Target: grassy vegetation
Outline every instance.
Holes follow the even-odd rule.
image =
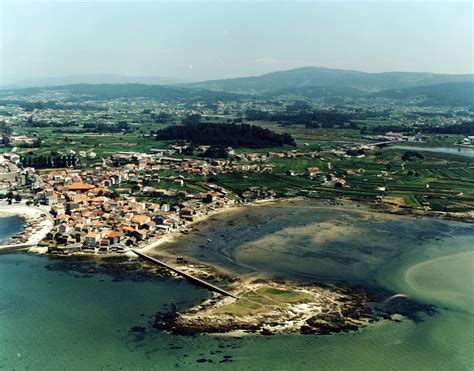
[[[231,304],[220,307],[214,310],[212,314],[227,314],[239,316],[246,316],[268,311],[269,306],[276,305],[292,304],[297,303],[302,303],[310,301],[312,298],[311,294],[302,291],[271,287],[262,287],[256,290],[250,290],[245,292],[241,295],[239,300]]]
[[[436,154],[429,154],[422,160],[404,162],[400,159],[404,150],[388,149],[383,151],[369,154],[363,158],[348,158],[340,157],[329,152],[322,152],[321,156],[325,161],[307,156],[295,158],[286,158],[272,159],[264,165],[274,165],[274,170],[272,174],[222,174],[217,176],[219,184],[240,194],[250,187],[265,187],[271,189],[280,194],[285,194],[290,190],[297,192],[304,190],[311,191],[312,196],[324,198],[332,198],[340,196],[347,196],[358,199],[375,199],[377,195],[402,198],[405,205],[414,207],[429,206],[434,210],[447,211],[462,211],[474,208],[474,161],[456,156],[447,156]],[[340,188],[334,188],[322,185],[320,180],[312,180],[301,175],[290,176],[285,173],[289,169],[293,170],[296,174],[304,172],[308,166],[317,166],[325,173],[330,172],[328,168],[329,161],[332,166],[331,172],[338,174],[343,174],[350,170],[356,174],[346,177],[348,187]],[[378,191],[378,187],[384,187],[386,191]]]
[[[371,201],[383,195],[390,201],[403,200],[405,206],[419,207],[428,206],[435,210],[456,211],[474,209],[474,160],[453,155],[423,152],[424,159],[404,162],[400,159],[405,150],[391,148],[370,152],[363,158],[347,158],[334,154],[331,149],[341,147],[341,143],[366,143],[359,130],[340,128],[308,128],[303,125],[284,126],[276,122],[252,121],[251,124],[267,128],[278,133],[288,133],[295,138],[298,150],[306,152],[320,150],[320,157],[274,158],[260,164],[261,168],[272,165],[274,173],[230,174],[217,174],[217,183],[241,195],[251,187],[258,187],[272,190],[281,195],[298,193],[324,198],[344,196]],[[170,142],[160,142],[148,134],[168,125],[178,123],[188,114],[187,109],[180,105],[174,107],[152,103],[145,99],[123,100],[95,101],[103,110],[91,111],[78,109],[52,110],[41,110],[35,113],[35,121],[65,123],[72,123],[55,127],[30,127],[20,109],[10,105],[3,109],[18,119],[10,118],[11,125],[16,135],[26,134],[31,137],[40,137],[43,142],[40,148],[20,148],[19,153],[30,152],[34,155],[49,155],[53,152],[64,154],[74,151],[96,152],[97,157],[93,159],[81,159],[82,164],[94,163],[119,151],[134,152],[149,152],[153,149],[167,148]],[[352,100],[344,103],[347,109],[358,108],[381,111],[390,107],[390,114],[376,115],[372,118],[356,121],[359,125],[370,129],[377,126],[398,124],[407,125],[419,119],[410,117],[407,113],[415,108],[377,101],[380,107],[373,107],[365,103]],[[167,180],[151,186],[193,193],[207,191],[203,184],[203,176],[183,174],[189,180],[182,186]],[[124,120],[130,124],[130,132],[111,134],[95,134],[85,133],[84,124],[92,122],[103,123],[115,123]],[[339,177],[345,176],[348,187],[334,188],[322,185],[322,179],[310,179],[302,175],[308,167],[318,167],[323,174],[333,173]],[[223,114],[222,109],[214,107],[205,109],[214,113],[202,117],[205,122],[223,122],[244,116],[242,109],[237,105],[229,105],[228,114]],[[460,135],[426,135],[426,142],[415,142],[415,146],[449,146],[459,139]],[[242,148],[237,151],[242,153],[294,150],[291,146],[276,148]],[[161,123],[156,122],[151,112],[156,109],[171,112],[168,119]],[[428,124],[436,125],[440,117],[428,115],[422,119]],[[174,170],[159,171],[161,177],[171,177],[180,174]],[[1,153],[12,149],[0,146]],[[317,108],[330,109],[331,105],[323,105]],[[296,176],[287,175],[288,170],[295,172]],[[277,106],[282,108],[292,99]],[[349,170],[356,175],[345,175]],[[383,186],[385,191],[376,190]]]
[[[334,128],[308,128],[303,125],[296,125],[288,126],[279,124],[274,122],[262,121],[252,121],[252,125],[257,125],[274,131],[278,133],[287,133],[291,135],[295,138],[295,140],[301,144],[304,142],[308,142],[308,144],[318,145],[317,141],[351,142],[360,140],[360,135],[359,130]]]

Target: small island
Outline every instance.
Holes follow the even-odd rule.
[[[369,302],[374,299],[367,293],[337,286],[320,284],[304,284],[286,281],[256,279],[248,282],[238,282],[238,286],[231,292],[240,298],[236,299],[226,296],[216,295],[193,307],[183,312],[156,313],[155,327],[162,328],[174,334],[189,335],[199,333],[214,333],[257,332],[268,335],[278,332],[299,332],[305,334],[326,334],[338,332],[355,330],[362,326],[367,325],[373,316],[369,307]]]

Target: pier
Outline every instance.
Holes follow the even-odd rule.
[[[238,300],[239,298],[231,293],[216,286],[201,279],[182,271],[163,262],[157,259],[142,253],[132,248],[131,251],[140,257],[157,264],[174,272],[182,276],[187,279],[207,288],[212,291],[231,297]]]

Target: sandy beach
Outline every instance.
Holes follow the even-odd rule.
[[[18,237],[19,237],[15,243],[0,246],[0,248],[5,249],[20,247],[30,247],[31,252],[32,251],[44,252],[36,246],[40,241],[44,239],[54,224],[54,220],[47,210],[41,209],[37,207],[29,206],[22,204],[15,205],[0,205],[0,217],[13,216],[17,216],[23,219],[25,223],[24,229]]]

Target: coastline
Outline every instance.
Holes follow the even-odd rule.
[[[271,203],[274,204],[284,204],[295,201],[307,199],[303,196],[263,199],[228,205],[211,211],[206,214],[196,215],[193,221],[189,222],[175,230],[170,231],[157,239],[150,241],[144,241],[140,246],[135,246],[140,252],[145,253],[156,252],[156,248],[164,244],[175,242],[178,237],[188,233],[192,233],[194,226],[207,221],[211,218],[218,215],[234,212],[242,208],[255,207]],[[340,202],[348,202],[353,204],[352,207],[363,208],[367,211],[378,213],[387,217],[391,215],[397,215],[415,218],[425,217],[438,218],[462,222],[474,223],[474,212],[457,213],[405,208],[393,204],[385,203],[362,202],[348,198],[342,197],[334,199],[318,199],[321,203],[321,207],[338,207]],[[31,222],[35,224],[42,214],[46,214],[49,221],[44,220],[40,221],[41,229],[34,225],[35,229],[32,234],[25,230],[21,233],[27,235],[27,240],[19,244],[13,244],[0,246],[2,250],[29,247],[30,252],[46,254],[48,249],[36,246],[41,240],[43,240],[54,225],[54,218],[45,210],[37,207],[22,205],[0,205],[0,217],[10,215],[20,216],[27,224]],[[138,258],[131,250],[118,254],[127,256],[131,258]],[[89,255],[94,256],[97,254],[85,253],[82,252],[78,255]],[[106,255],[118,255],[112,253]]]
[[[471,269],[474,256],[474,251],[464,251],[452,254],[439,256],[426,260],[420,262],[407,269],[404,274],[404,279],[410,290],[419,294],[423,299],[449,306],[457,309],[470,311],[473,305],[474,301],[469,283],[469,275],[472,271]],[[445,277],[444,269],[449,271],[450,265],[456,265],[459,272],[464,272],[463,277],[467,277],[467,279],[463,279],[458,282],[451,282],[450,277]],[[438,275],[440,282],[434,282],[426,277],[426,273],[432,270],[438,271]]]
[[[32,206],[28,206],[23,204],[19,204],[15,205],[0,205],[0,217],[15,216],[20,217],[25,223],[22,230],[18,235],[14,236],[18,241],[16,242],[12,240],[12,243],[0,245],[0,251],[4,251],[25,248],[29,248],[29,251],[34,252],[46,253],[46,250],[37,246],[46,236],[54,225],[54,220],[47,210]]]
[[[141,252],[146,253],[153,252],[155,248],[156,248],[163,244],[170,242],[175,242],[176,238],[182,235],[184,230],[192,229],[193,226],[203,222],[205,222],[214,216],[236,211],[242,208],[247,207],[257,206],[270,203],[288,202],[302,199],[305,197],[293,197],[289,198],[275,198],[258,200],[251,202],[236,204],[213,210],[213,211],[206,214],[197,216],[193,221],[188,223],[176,230],[168,232],[167,234],[155,241],[147,243],[136,248]],[[133,252],[131,255],[136,256]]]
[[[322,203],[321,207],[330,207],[331,203],[337,203],[342,201],[353,203],[352,207],[364,207],[368,211],[385,215],[397,215],[415,218],[423,217],[438,218],[462,222],[474,223],[474,212],[457,213],[415,209],[399,207],[398,205],[367,202],[360,202],[346,198],[338,198],[333,200],[317,199]],[[176,230],[169,232],[158,240],[144,244],[145,246],[137,247],[141,252],[146,253],[153,252],[155,248],[165,243],[174,242],[178,236],[182,235],[184,230],[192,229],[192,227],[208,220],[214,216],[236,211],[242,208],[259,206],[271,203],[285,203],[306,199],[302,196],[294,197],[265,199],[237,204],[214,210],[204,215],[200,215],[191,222]]]
[[[158,312],[155,316],[153,327],[165,330],[175,335],[193,335],[205,333],[224,333],[231,336],[240,336],[250,333],[259,333],[263,335],[272,335],[278,333],[300,333],[306,335],[324,335],[341,332],[354,331],[369,324],[377,317],[370,307],[369,302],[376,300],[375,295],[355,289],[326,285],[318,283],[305,284],[283,280],[273,280],[249,279],[238,281],[238,287],[234,284],[231,288],[235,294],[239,296],[238,301],[228,297],[219,297],[214,295],[200,303],[182,312]]]
[[[191,274],[214,283],[221,283],[233,292],[245,298],[236,305],[228,299],[214,295],[210,298],[176,315],[169,312],[157,312],[154,327],[163,329],[175,334],[222,333],[233,335],[243,332],[258,333],[265,335],[277,333],[325,334],[356,330],[382,318],[396,320],[394,316],[401,312],[399,308],[372,311],[372,303],[380,303],[382,299],[373,297],[370,290],[355,290],[350,286],[335,286],[316,283],[303,284],[290,280],[277,281],[259,276],[232,275],[216,265],[203,263],[198,259],[183,255],[190,260],[183,269]],[[214,216],[235,212],[244,208],[260,206],[271,203],[277,208],[289,206],[295,201],[304,201],[305,197],[293,197],[262,200],[226,206],[198,216],[178,229],[171,231],[154,241],[145,241],[137,251],[154,253],[172,261],[177,257],[172,252],[158,249],[162,244],[172,243],[181,235],[195,233],[195,225],[206,222]],[[377,213],[385,219],[395,218],[393,213],[372,207],[377,204],[361,203],[346,199],[326,200],[320,199],[316,205],[306,205],[312,209],[352,209],[364,213]],[[421,306],[415,301],[407,301],[398,318],[415,316],[417,311],[429,313],[430,308]],[[142,265],[139,258],[130,250],[123,257],[131,258],[127,264],[133,261],[136,266]],[[121,267],[118,261],[112,269],[117,272],[128,270],[131,266]],[[0,208],[0,213],[12,215],[12,208]],[[408,213],[405,218],[422,217]],[[396,293],[390,292],[382,296],[387,297]],[[14,214],[21,214],[19,206]],[[30,208],[35,210],[44,213],[42,209]],[[107,256],[93,255],[103,259]],[[260,306],[255,309],[248,305]]]

